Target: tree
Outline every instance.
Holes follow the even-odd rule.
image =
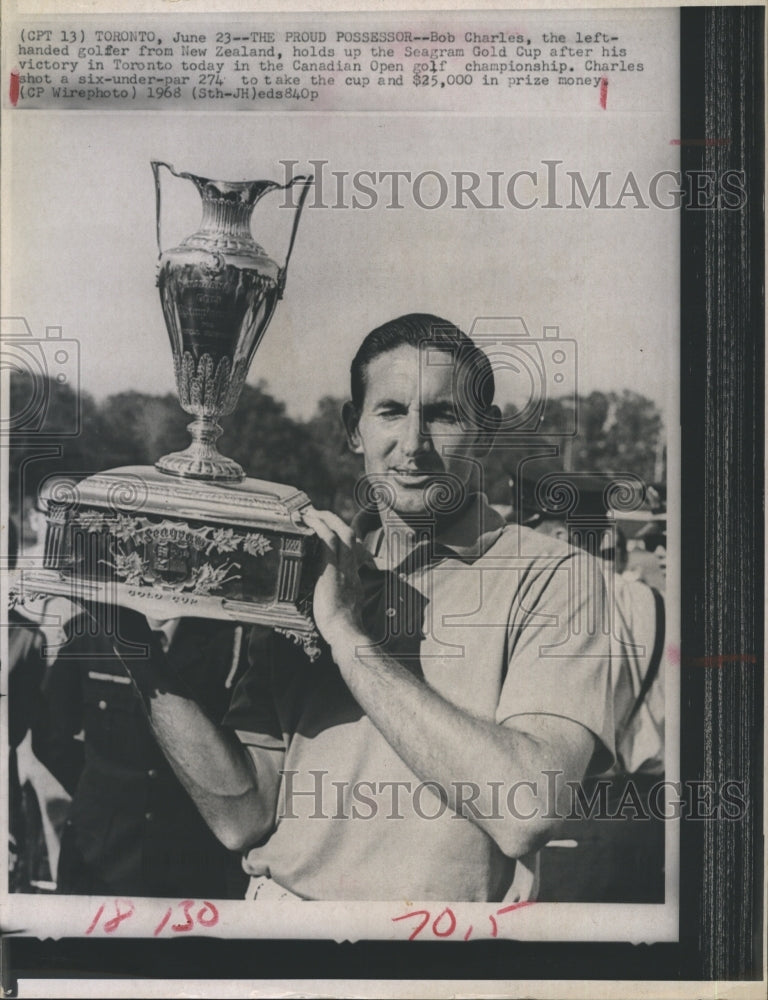
[[[9,501],[11,512],[21,523],[25,510],[36,501],[41,484],[54,474],[77,480],[103,468],[107,457],[104,440],[104,427],[99,408],[91,396],[48,378],[42,380],[25,371],[13,370],[10,375],[9,410]]]
[[[620,395],[611,394],[612,410],[604,425],[606,446],[606,461],[617,470],[634,472],[647,482],[651,482],[655,477],[656,456],[662,437],[662,419],[654,403],[641,395],[625,389]]]
[[[220,442],[220,451],[241,463],[251,477],[297,486],[306,492],[317,506],[328,506],[334,493],[333,475],[328,468],[308,426],[295,421],[287,415],[284,404],[278,401],[265,390],[264,383],[255,386],[245,385],[236,412],[222,422],[225,430]]]
[[[314,414],[307,424],[313,442],[328,472],[332,486],[332,491],[329,501],[329,508],[350,520],[356,511],[353,500],[355,485],[363,470],[363,463],[361,457],[352,453],[349,449],[341,418],[341,411],[343,400],[329,396],[321,398]]]
[[[193,418],[181,409],[177,398],[173,393],[160,397],[133,391],[113,395],[107,398],[101,406],[104,425],[105,445],[109,452],[109,467],[119,467],[125,465],[151,465],[164,454],[186,448],[190,439],[185,427]]]
[[[548,400],[536,434],[501,435],[498,444],[485,460],[485,490],[491,502],[508,504],[512,502],[509,483],[522,477],[538,477],[557,471],[633,473],[649,483],[656,479],[657,461],[663,440],[663,422],[656,405],[644,396],[625,389],[621,394],[595,391],[572,401],[564,398]],[[514,427],[515,409],[509,406],[503,411],[502,428]],[[576,435],[566,433],[573,424],[574,411],[576,418]]]

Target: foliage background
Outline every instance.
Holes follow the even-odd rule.
[[[185,429],[191,418],[181,410],[175,394],[155,395],[134,391],[116,393],[98,402],[89,394],[49,381],[42,423],[18,428],[10,439],[10,498],[17,519],[33,506],[41,483],[53,473],[78,479],[104,469],[130,465],[151,465],[162,454],[185,447],[190,439]],[[363,468],[360,459],[348,451],[340,417],[342,399],[323,396],[309,420],[294,419],[287,413],[285,404],[273,396],[264,382],[245,386],[235,414],[222,421],[224,432],[220,441],[221,452],[238,460],[252,477],[300,486],[318,507],[332,509],[348,518],[354,514],[353,487]],[[520,447],[493,450],[485,461],[485,491],[492,503],[507,506],[513,502],[510,481],[519,462],[553,444],[555,453],[536,461],[537,474],[559,470],[618,473],[633,472],[650,484],[664,481],[664,427],[658,408],[651,400],[631,390],[619,392],[595,392],[577,398],[578,434],[571,439],[557,435],[568,419],[565,400],[549,400],[537,436],[521,439]],[[14,370],[11,375],[10,415],[23,413],[33,387],[30,374]],[[69,424],[73,413],[79,413],[79,433],[70,437],[57,437],[59,429]],[[515,413],[508,405],[505,418]]]

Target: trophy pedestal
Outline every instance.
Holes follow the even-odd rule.
[[[303,523],[300,511],[310,503],[306,494],[291,487],[250,478],[237,483],[214,483],[179,479],[144,465],[107,470],[75,485],[66,480],[53,480],[41,492],[48,522],[43,570],[24,572],[24,591],[62,595],[70,598],[126,606],[156,619],[191,616],[265,625],[277,629],[302,645],[312,659],[319,652],[318,637],[310,612],[315,575],[313,568],[319,540]]]
[[[220,483],[240,482],[246,478],[243,468],[235,461],[222,455],[216,447],[216,441],[223,431],[213,418],[199,415],[187,427],[193,438],[192,444],[186,450],[165,455],[154,464],[157,469],[169,475]]]

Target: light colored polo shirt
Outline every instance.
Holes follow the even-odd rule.
[[[400,560],[396,536],[388,552],[383,552],[381,528],[365,538],[380,570],[360,575],[366,603],[365,622],[373,646],[393,656],[452,704],[474,716],[513,727],[515,715],[553,714],[580,723],[596,737],[592,771],[602,771],[612,761],[614,728],[602,574],[595,560],[560,542],[516,525],[506,525],[481,496],[448,529],[418,545]],[[270,637],[252,645],[252,667],[238,686],[226,721],[246,744],[284,750],[281,797],[275,829],[265,842],[249,852],[243,865],[251,875],[266,875],[302,898],[327,899],[496,901],[505,898],[516,865],[476,823],[447,809],[438,787],[423,783],[393,750],[351,696],[329,654],[312,663],[285,639]],[[486,781],[498,783],[499,824],[510,816],[505,799],[512,783],[533,777],[529,774],[486,774]],[[456,774],[452,780],[469,781],[470,774]]]

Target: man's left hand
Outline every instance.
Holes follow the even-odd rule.
[[[315,531],[323,544],[321,569],[315,588],[313,602],[313,613],[317,627],[332,647],[340,632],[362,631],[362,590],[358,573],[359,568],[363,563],[372,561],[370,556],[351,529],[341,518],[329,511],[319,511],[310,507],[301,513],[308,527]]]

